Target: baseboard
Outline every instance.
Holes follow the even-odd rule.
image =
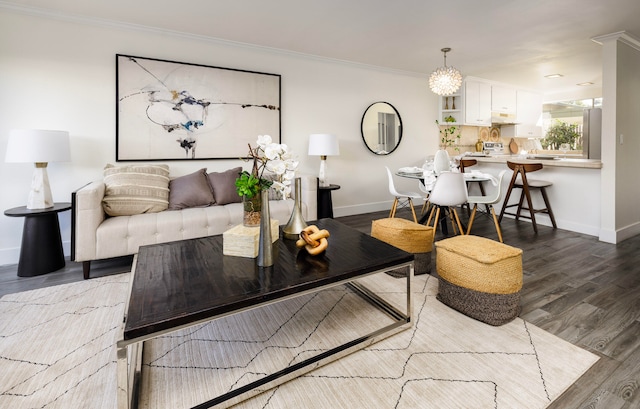
[[[349,216],[368,213],[376,212],[385,210],[390,211],[393,201],[386,201],[384,202],[380,202],[370,203],[348,206],[334,207],[334,217],[338,217]]]
[[[0,266],[11,265],[17,265],[19,261],[20,253],[20,247],[14,247],[12,248],[8,248],[0,249]],[[70,253],[70,241],[63,241],[62,244],[65,257],[68,257]]]

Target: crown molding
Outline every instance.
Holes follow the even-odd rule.
[[[625,31],[621,31],[595,37],[594,36],[591,40],[598,44],[602,45],[603,43],[613,41],[619,41],[639,51],[640,51],[640,39],[635,38],[634,36],[630,34]]]
[[[229,40],[191,33],[111,20],[85,16],[28,6],[20,5],[15,3],[0,1],[0,10],[26,15],[84,25],[109,28],[120,30],[132,31],[163,35],[226,46],[240,48],[269,53],[289,56],[302,59],[319,61],[388,73],[428,79],[428,73],[401,70],[385,67],[326,57],[283,49]]]

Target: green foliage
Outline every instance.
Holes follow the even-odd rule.
[[[241,196],[247,196],[249,199],[260,193],[260,191],[267,189],[271,186],[272,182],[268,180],[260,178],[244,170],[236,180],[235,183],[237,193]]]
[[[573,149],[581,149],[581,136],[577,129],[577,125],[573,124],[569,124],[556,119],[554,124],[549,129],[544,139],[541,140],[541,144],[544,149],[550,149],[554,150],[559,149],[560,145],[567,142]]]
[[[459,151],[459,147],[455,146],[459,141],[461,137],[461,126],[451,125],[441,127],[439,122],[437,119],[435,123],[439,126],[439,130],[441,137],[441,144],[445,147],[454,147],[455,151]],[[444,118],[446,123],[450,123],[457,121],[452,116],[448,116]]]

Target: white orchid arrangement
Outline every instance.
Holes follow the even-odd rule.
[[[291,193],[291,186],[295,171],[299,163],[291,152],[286,144],[281,144],[273,143],[271,135],[259,135],[257,139],[257,146],[254,150],[249,144],[249,153],[248,158],[253,160],[253,165],[251,173],[244,170],[236,181],[236,189],[239,195],[244,196],[253,197],[261,191],[272,187],[279,193],[281,198],[285,199],[289,197]],[[269,180],[264,178],[265,171],[275,174],[275,180]]]

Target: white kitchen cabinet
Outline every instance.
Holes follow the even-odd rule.
[[[485,82],[473,80],[466,80],[464,83],[464,125],[481,126],[491,126],[491,85]]]
[[[542,137],[542,127],[534,124],[521,124],[517,125],[501,125],[501,136],[506,138],[510,137],[531,138],[538,138]]]
[[[541,117],[542,113],[543,98],[542,94],[521,90],[517,90],[517,123],[525,125],[536,125]]]
[[[491,111],[495,113],[513,114],[515,115],[517,111],[517,94],[515,88],[497,85],[491,85]]]

